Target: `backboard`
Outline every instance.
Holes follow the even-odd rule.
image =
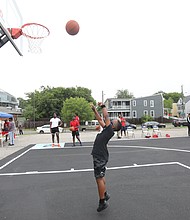
[[[2,49],[3,45],[5,48],[7,44],[11,44],[13,47],[18,53],[18,54],[22,56],[22,48],[23,44],[22,40],[22,36],[15,40],[13,40],[8,30],[6,29],[11,28],[19,28],[23,25],[22,16],[20,12],[19,8],[15,0],[0,0],[0,54],[2,53]]]

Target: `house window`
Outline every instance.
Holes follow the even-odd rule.
[[[137,118],[137,112],[135,111],[132,112],[132,117],[135,118]]]
[[[144,106],[147,106],[147,100],[144,100]]]
[[[148,116],[148,111],[147,110],[143,110],[145,111],[143,112],[145,116]]]
[[[154,100],[150,100],[150,107],[154,107]]]
[[[155,116],[154,110],[151,110],[150,112],[150,116],[152,117],[156,117]]]
[[[136,106],[136,100],[133,100],[133,106]]]

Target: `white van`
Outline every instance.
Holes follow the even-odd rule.
[[[96,128],[99,124],[98,120],[93,120],[89,121],[84,122],[86,123],[81,123],[80,126],[80,130],[83,131],[92,130],[96,130]]]

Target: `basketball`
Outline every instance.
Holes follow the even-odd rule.
[[[66,27],[65,27],[68,34],[71,35],[76,35],[79,31],[80,28],[78,23],[74,20],[71,20],[66,23]]]
[[[74,127],[70,127],[69,130],[71,131],[75,131],[75,128]]]

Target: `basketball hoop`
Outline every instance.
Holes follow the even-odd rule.
[[[41,49],[40,47],[43,41],[50,33],[49,29],[43,25],[36,23],[29,23],[25,24],[21,27],[22,31],[22,35],[26,37],[28,41],[29,49],[30,52],[35,53],[41,53]]]

